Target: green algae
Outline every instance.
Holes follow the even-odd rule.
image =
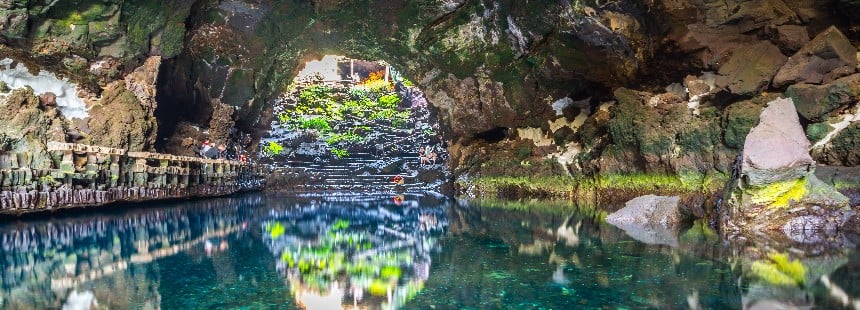
[[[725,183],[726,177],[720,174],[706,174],[695,172],[684,172],[676,175],[649,173],[631,173],[627,174],[615,173],[601,175],[594,177],[580,176],[576,177],[558,176],[524,176],[518,177],[506,176],[473,178],[461,186],[473,186],[483,193],[492,193],[512,187],[520,187],[535,192],[541,192],[556,198],[568,198],[601,192],[615,191],[652,192],[680,193],[699,192],[707,193],[716,191]]]
[[[750,201],[755,204],[764,204],[776,208],[786,208],[793,202],[799,202],[807,193],[807,178],[799,178],[799,179],[776,182],[762,187],[751,188],[746,191],[750,196]]]
[[[803,285],[805,282],[805,276],[807,272],[806,267],[798,260],[789,260],[788,254],[773,252],[768,255],[768,260],[759,260],[752,263],[751,268],[752,273],[757,277],[771,284],[781,286]]]

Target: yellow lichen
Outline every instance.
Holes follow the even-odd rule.
[[[783,208],[788,207],[792,201],[800,201],[806,194],[806,178],[800,178],[798,179],[778,182],[763,187],[750,189],[749,193],[751,194],[751,202],[755,204],[766,204],[772,207]]]
[[[768,255],[769,260],[762,260],[753,262],[751,269],[753,274],[757,277],[769,283],[776,285],[801,285],[805,283],[806,267],[798,260],[789,260],[787,254],[773,252]]]

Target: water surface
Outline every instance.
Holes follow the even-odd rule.
[[[647,245],[602,222],[598,213],[586,210],[513,211],[425,196],[336,196],[296,198],[270,194],[249,194],[208,200],[140,205],[3,220],[0,226],[2,284],[0,309],[90,308],[139,309],[210,309],[217,308],[282,309],[311,308],[503,309],[678,308],[809,307],[826,309],[860,307],[860,257],[854,248],[844,245],[798,256],[798,249],[727,245],[700,228],[681,233],[678,246]],[[793,277],[790,267],[800,265],[802,273]],[[783,264],[778,263],[781,254],[790,258]]]

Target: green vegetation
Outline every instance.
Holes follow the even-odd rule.
[[[351,142],[358,143],[363,142],[365,138],[356,134],[353,131],[345,133],[339,133],[333,134],[325,141],[329,145],[335,145],[341,142]]]
[[[332,148],[330,152],[338,158],[344,158],[349,156],[350,154],[346,149],[338,148]]]
[[[50,175],[46,175],[44,176],[39,178],[40,183],[47,185],[55,185],[56,183],[55,179]]]
[[[367,138],[363,135],[370,131],[372,126],[390,126],[396,128],[404,128],[408,124],[411,114],[409,110],[397,108],[402,99],[394,90],[392,82],[383,80],[384,72],[373,72],[368,79],[352,87],[344,87],[313,84],[305,86],[292,84],[287,89],[290,99],[285,107],[286,111],[276,115],[280,126],[294,130],[315,130],[319,133],[318,138],[328,145],[332,154],[340,158],[349,156],[348,149],[351,145],[364,142]],[[277,155],[267,145],[266,152]],[[436,135],[431,129],[427,134]]]
[[[396,108],[401,99],[400,98],[397,94],[391,93],[379,97],[378,101],[382,107],[389,108]]]
[[[595,177],[542,176],[500,177],[479,177],[460,184],[464,188],[472,189],[477,197],[493,199],[524,199],[539,198],[543,200],[564,200],[571,201],[579,205],[587,205],[597,203],[601,201],[613,201],[623,197],[631,198],[644,192],[657,194],[672,195],[688,193],[712,193],[718,191],[725,183],[725,176],[689,172],[676,175],[652,174],[646,173],[622,174],[608,174]]]
[[[806,268],[799,260],[789,260],[787,254],[773,252],[768,255],[768,259],[756,261],[751,265],[751,271],[757,277],[771,284],[785,286],[797,285],[799,286],[805,283]]]
[[[314,118],[304,118],[300,119],[298,127],[301,129],[310,129],[317,130],[323,132],[327,132],[331,130],[331,126],[326,118],[318,117]]]
[[[763,187],[747,189],[747,192],[750,196],[751,202],[755,204],[765,204],[772,207],[779,208],[786,208],[793,202],[799,202],[806,194],[806,188],[807,178],[799,178],[799,179],[777,182]]]
[[[283,151],[283,147],[279,144],[276,142],[270,142],[265,146],[264,150],[266,154],[273,155],[278,155]]]

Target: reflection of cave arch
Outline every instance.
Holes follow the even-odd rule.
[[[360,303],[385,307],[397,307],[415,296],[429,276],[431,260],[430,254],[436,247],[436,238],[444,232],[447,226],[446,207],[399,207],[390,203],[386,205],[370,204],[363,207],[338,207],[336,203],[326,203],[321,205],[310,205],[272,215],[272,219],[262,225],[264,239],[275,256],[279,258],[278,268],[286,277],[298,303],[316,303],[329,302],[333,305]]]

